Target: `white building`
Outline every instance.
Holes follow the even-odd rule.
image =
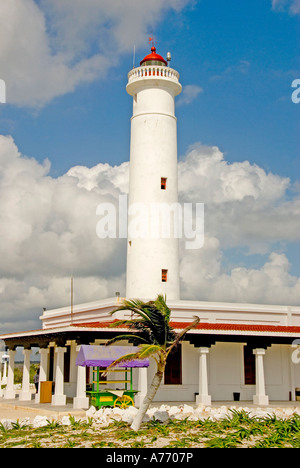
[[[126,298],[154,299],[159,293],[166,294],[168,305],[172,312],[172,324],[176,330],[183,328],[196,314],[200,319],[199,325],[188,333],[185,340],[168,364],[163,383],[156,396],[156,401],[195,401],[209,404],[213,401],[231,401],[236,392],[241,400],[251,400],[258,405],[265,405],[274,400],[295,400],[295,389],[300,386],[300,371],[297,345],[300,340],[300,307],[190,301],[180,300],[179,282],[178,237],[162,235],[162,227],[153,215],[157,206],[174,206],[177,202],[177,124],[175,114],[175,98],[181,91],[178,72],[169,67],[166,60],[159,56],[153,46],[150,53],[141,61],[140,66],[130,71],[128,77],[127,92],[133,97],[133,113],[131,121],[130,178],[128,215],[127,283]],[[42,329],[8,334],[0,336],[8,348],[9,360],[7,383],[3,398],[10,399],[15,397],[13,382],[14,357],[18,346],[24,346],[24,367],[22,391],[19,397],[23,400],[30,399],[29,384],[29,371],[31,347],[39,347],[41,356],[40,381],[55,381],[52,405],[64,405],[67,397],[73,397],[74,408],[86,408],[90,404],[86,395],[86,373],[84,368],[74,365],[81,344],[101,344],[122,330],[109,327],[112,320],[110,313],[119,305],[119,297],[89,303],[53,310],[44,310],[41,317]],[[136,402],[144,395],[155,369],[151,365],[149,369],[135,369],[134,380],[135,385],[140,391]],[[136,232],[135,216],[138,210],[141,217],[147,212],[148,220],[142,219],[144,226],[151,226],[152,231],[142,238]],[[119,312],[114,318],[124,317],[124,313]],[[40,403],[40,394],[36,395],[36,402]]]

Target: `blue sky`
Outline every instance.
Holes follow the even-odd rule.
[[[273,301],[281,304],[289,296],[294,305],[299,299],[299,196],[299,106],[291,101],[292,81],[300,78],[299,51],[300,0],[154,0],[150,2],[129,0],[106,2],[102,0],[64,0],[3,0],[0,6],[0,75],[7,85],[7,103],[0,106],[0,134],[6,138],[2,140],[3,167],[11,163],[11,168],[2,179],[2,244],[11,237],[16,243],[6,250],[0,285],[0,302],[4,311],[0,317],[0,327],[10,329],[14,326],[8,318],[9,314],[16,315],[23,309],[29,318],[17,328],[36,326],[40,308],[62,305],[68,300],[68,274],[74,267],[78,274],[78,301],[100,298],[116,289],[119,281],[124,282],[124,246],[113,247],[123,252],[120,265],[100,256],[90,259],[90,272],[83,271],[81,257],[69,267],[67,257],[46,268],[47,260],[45,250],[53,248],[52,258],[60,256],[58,247],[44,243],[46,235],[55,235],[62,241],[62,224],[70,222],[65,231],[74,235],[65,249],[77,249],[75,209],[84,200],[90,205],[104,190],[101,185],[91,190],[85,187],[104,169],[105,188],[127,171],[121,165],[129,160],[131,98],[126,92],[127,73],[132,69],[134,45],[136,50],[136,66],[149,51],[148,37],[154,35],[158,53],[164,56],[170,50],[172,54],[171,66],[179,71],[184,93],[177,99],[176,113],[178,120],[178,155],[182,171],[189,169],[191,174],[212,155],[215,165],[208,170],[206,179],[193,182],[199,185],[198,202],[206,202],[212,207],[208,217],[208,240],[206,249],[197,257],[184,259],[197,271],[204,269],[198,284],[184,288],[186,297],[210,299],[204,295],[219,288],[216,300],[269,301],[279,276],[284,294]],[[253,296],[239,295],[240,287],[246,276],[249,285],[261,275],[265,277],[267,296],[253,286]],[[70,199],[74,220],[58,205],[46,205],[64,186],[62,206]],[[21,166],[25,179],[31,170],[28,185],[13,176],[9,190],[5,178]],[[42,215],[20,228],[19,212],[32,216],[36,212]],[[57,295],[57,303],[52,300],[56,277],[67,284]],[[216,193],[230,186],[232,198],[220,201]],[[254,219],[251,229],[243,228],[246,210]],[[80,165],[76,173],[76,193],[67,175]],[[216,194],[210,196],[200,188],[206,184],[215,186]],[[28,261],[31,250],[31,270],[19,266]],[[89,286],[93,282],[104,285],[100,291]],[[188,197],[189,193],[182,176],[182,192]],[[50,160],[51,168],[43,169],[44,159]],[[229,221],[227,226],[222,217],[227,209]],[[51,229],[49,218],[60,220]],[[241,281],[235,290],[237,272]],[[90,237],[95,236],[93,219]],[[38,207],[32,204],[38,195]],[[255,205],[247,205],[252,196]],[[87,247],[92,242],[88,236]]]
[[[180,12],[168,11],[153,28],[149,25],[145,33],[144,44],[140,44],[136,52],[137,63],[149,51],[148,39],[152,29],[157,41],[157,49],[164,56],[169,49],[172,53],[172,66],[180,72],[182,85],[195,84],[204,90],[189,106],[180,106],[177,111],[179,122],[178,138],[179,156],[185,153],[189,145],[197,141],[211,145],[218,145],[226,154],[229,161],[247,160],[257,163],[266,169],[296,179],[299,174],[299,147],[297,143],[299,127],[299,108],[291,102],[291,81],[299,75],[299,32],[299,17],[290,15],[286,10],[274,12],[269,1],[254,0],[248,1],[203,0],[189,4]],[[125,91],[127,73],[132,65],[133,53],[128,52],[119,57],[115,67],[109,71],[106,78],[78,86],[75,91],[54,99],[39,110],[8,105],[1,109],[2,119],[8,119],[1,126],[1,132],[12,134],[21,152],[39,159],[49,158],[52,166],[51,174],[60,175],[76,164],[94,165],[106,161],[113,165],[129,159],[129,120],[132,101]]]

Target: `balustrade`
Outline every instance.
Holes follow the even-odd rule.
[[[179,73],[175,70],[168,67],[156,66],[150,65],[148,66],[144,66],[136,68],[130,71],[128,75],[128,79],[129,83],[138,79],[143,78],[147,78],[156,77],[170,79],[179,82]]]

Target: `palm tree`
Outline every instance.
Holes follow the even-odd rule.
[[[122,305],[111,313],[123,310],[130,310],[132,314],[130,320],[120,320],[113,323],[112,326],[126,325],[133,333],[119,335],[107,342],[108,345],[121,340],[128,340],[139,347],[139,352],[132,354],[128,354],[117,360],[111,365],[114,366],[123,361],[134,359],[152,358],[156,361],[157,369],[148,391],[131,426],[132,429],[136,431],[140,428],[143,418],[147,411],[161,383],[165,369],[168,356],[183,338],[185,334],[199,323],[198,317],[187,327],[177,334],[170,324],[170,318],[171,312],[167,305],[163,296],[159,294],[155,301],[143,302],[140,300],[123,300]]]

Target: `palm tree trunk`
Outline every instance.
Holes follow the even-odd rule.
[[[142,423],[144,417],[162,381],[163,373],[162,371],[158,370],[154,376],[149,389],[144,399],[134,420],[131,426],[131,429],[138,431]]]

